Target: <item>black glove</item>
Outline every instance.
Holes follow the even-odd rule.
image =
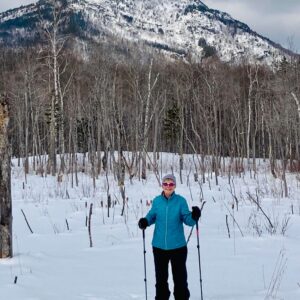
[[[139,228],[143,230],[147,228],[149,226],[148,222],[146,218],[141,218],[138,223]]]
[[[200,207],[194,206],[192,208],[192,218],[196,221],[198,221],[201,215],[201,210],[198,208]]]

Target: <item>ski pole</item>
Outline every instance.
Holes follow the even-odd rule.
[[[145,241],[145,229],[141,230],[143,231],[143,245],[144,261],[144,276],[145,288],[145,292],[146,300],[147,300],[147,282],[146,267],[146,256]]]
[[[201,265],[200,254],[200,248],[199,237],[199,233],[198,220],[196,223],[196,227],[197,241],[198,257],[199,266],[200,282],[201,298],[201,300],[203,300],[203,297],[202,282]]]
[[[193,225],[190,232],[188,237],[187,240],[187,245],[189,241],[193,231],[194,227],[194,225]],[[200,209],[200,216],[201,216],[203,208],[206,202],[205,200],[202,204],[201,208]]]

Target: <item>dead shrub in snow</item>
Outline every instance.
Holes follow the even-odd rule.
[[[264,300],[278,299],[277,298],[277,293],[281,284],[283,277],[285,271],[287,266],[287,259],[285,256],[285,251],[286,250],[282,249],[279,254],[273,273],[270,282],[268,289],[267,294]]]
[[[277,215],[278,216],[269,217],[270,222],[269,220],[268,222],[261,213],[253,210],[248,220],[248,225],[250,228],[254,233],[255,234],[260,237],[265,233],[272,235],[279,234],[285,235],[289,227],[290,223],[290,217],[287,213],[281,218]]]

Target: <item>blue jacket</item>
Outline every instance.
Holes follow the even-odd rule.
[[[162,194],[156,197],[153,201],[152,207],[146,216],[149,226],[155,223],[154,236],[153,234],[152,246],[165,250],[175,249],[186,246],[186,241],[184,233],[183,223],[187,225],[192,226],[196,224],[196,221],[192,219],[191,212],[190,212],[185,198],[177,194],[173,193],[169,199],[168,199]]]

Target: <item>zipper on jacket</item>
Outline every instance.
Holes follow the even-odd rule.
[[[168,224],[168,202],[169,202],[167,199],[166,214],[166,223],[165,238],[165,247],[167,250],[167,238]]]

